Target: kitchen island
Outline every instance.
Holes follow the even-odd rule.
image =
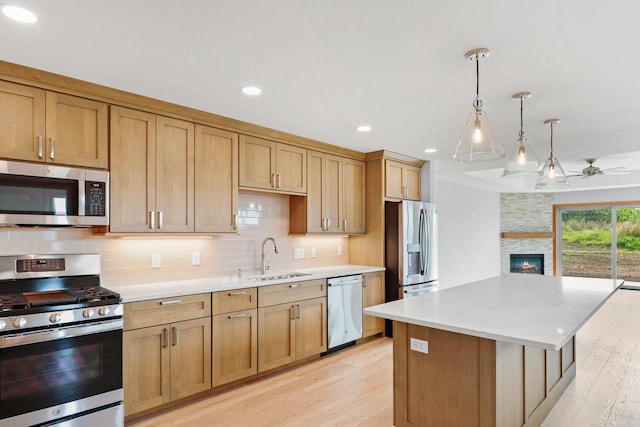
[[[539,426],[574,377],[576,371],[575,334],[615,291],[622,282],[604,279],[508,274],[436,292],[367,308],[364,313],[394,320],[394,424],[399,427],[410,426],[496,426],[500,427]]]

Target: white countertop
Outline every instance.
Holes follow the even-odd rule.
[[[254,281],[250,278],[260,276],[232,277],[223,277],[187,280],[182,281],[156,282],[137,285],[117,286],[109,286],[109,289],[119,293],[124,303],[153,299],[229,290],[250,287],[256,287],[276,284],[327,278],[355,274],[384,271],[384,267],[377,267],[354,265],[333,266],[294,270],[298,273],[308,273],[309,275],[293,278],[263,281]],[[282,272],[269,272],[267,276],[277,275]]]
[[[609,279],[601,279],[515,274],[507,274],[460,286],[441,290],[437,292],[370,307],[364,310],[366,314],[398,321],[491,339],[557,351],[566,343],[614,292],[622,282]]]

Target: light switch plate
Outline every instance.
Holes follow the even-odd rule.
[[[414,351],[420,352],[426,354],[428,354],[428,341],[423,340],[415,338],[411,337],[413,338],[410,338],[410,349]]]
[[[293,253],[293,258],[296,259],[303,259],[304,257],[304,248],[294,248]]]
[[[337,254],[338,256],[342,256],[343,254],[343,250],[342,246],[338,246],[337,249]]]
[[[199,266],[200,264],[200,252],[192,252],[192,265],[195,266]]]
[[[152,256],[152,268],[160,268],[161,266],[161,254],[155,253],[153,253]]]
[[[317,252],[315,247],[312,247],[311,250],[311,257],[314,258],[317,256]]]

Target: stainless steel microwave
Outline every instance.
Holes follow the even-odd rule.
[[[109,172],[105,171],[43,164],[34,164],[11,161],[0,161],[0,225],[63,226],[74,226],[79,227],[109,225]]]

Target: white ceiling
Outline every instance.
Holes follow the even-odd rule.
[[[625,166],[634,171],[628,175],[571,179],[572,189],[640,185],[640,53],[640,3],[630,0],[607,2],[591,0],[541,0],[525,2],[509,0],[348,0],[194,0],[188,1],[148,0],[11,0],[34,11],[42,20],[33,27],[0,18],[0,59],[160,99],[362,151],[386,149],[433,161],[436,176],[498,191],[531,191],[533,184],[500,179],[502,161],[465,165],[450,161],[475,94],[475,66],[463,57],[468,49],[487,46],[492,54],[480,63],[481,97],[496,136],[509,154],[519,127],[519,104],[511,99],[513,92],[530,91],[534,96],[525,103],[525,132],[541,161],[548,155],[549,131],[542,120],[557,116],[562,122],[554,128],[554,152],[566,170],[582,170],[585,158],[598,158],[597,167]],[[263,87],[263,94],[255,99],[242,94],[239,89],[247,84]],[[367,123],[374,128],[369,134],[358,134],[354,127]],[[422,151],[431,146],[439,151],[429,156]]]

